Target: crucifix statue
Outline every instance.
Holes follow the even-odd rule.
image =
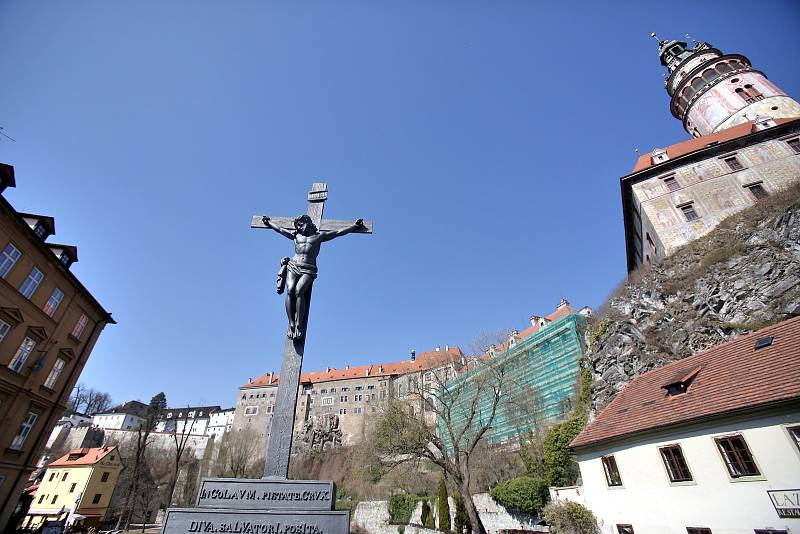
[[[269,228],[294,241],[296,254],[290,258],[283,258],[278,274],[277,289],[279,294],[286,290],[286,309],[289,322],[271,430],[268,441],[264,477],[287,478],[298,389],[307,328],[307,322],[313,282],[317,275],[316,261],[322,243],[350,233],[372,233],[372,222],[360,219],[353,221],[322,220],[324,204],[327,199],[327,188],[325,183],[314,183],[308,195],[308,212],[296,218],[263,216],[253,216],[251,228]]]

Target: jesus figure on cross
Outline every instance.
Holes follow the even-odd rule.
[[[291,258],[283,258],[278,276],[277,287],[279,295],[286,288],[286,309],[289,325],[287,337],[291,339],[303,338],[304,323],[306,316],[311,288],[314,280],[317,276],[317,266],[316,261],[322,243],[353,232],[366,229],[362,219],[347,227],[333,231],[318,230],[310,216],[305,214],[294,219],[294,232],[273,223],[267,215],[262,217],[263,224],[284,236],[295,241],[295,255]]]

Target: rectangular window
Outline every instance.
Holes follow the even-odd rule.
[[[746,443],[741,435],[734,435],[715,439],[718,448],[724,460],[729,473],[732,478],[738,478],[744,476],[758,476],[760,473]]]
[[[357,402],[362,401],[363,396],[361,394],[358,394],[354,395],[354,402],[355,400]]]
[[[687,464],[683,455],[681,447],[678,445],[664,447],[659,449],[670,479],[673,482],[691,481],[692,477]]]
[[[664,184],[666,185],[669,191],[675,191],[681,188],[677,181],[674,175],[673,176],[669,176],[663,179]]]
[[[797,154],[800,154],[800,138],[795,138],[787,141],[787,143],[792,150]]]
[[[97,504],[99,503],[101,498],[101,494],[95,494],[92,500],[92,504]]]
[[[44,386],[50,389],[53,389],[66,363],[64,359],[58,358],[55,363],[51,371],[46,380]]]
[[[361,407],[358,407],[354,408],[354,413],[356,414],[360,414],[362,413],[362,409]]]
[[[745,186],[750,192],[756,200],[759,200],[767,197],[769,195],[763,187],[761,183],[757,183],[751,185]]]
[[[709,528],[697,527],[687,527],[687,534],[712,534],[712,532]]]
[[[345,392],[349,391],[349,388],[347,387],[341,387],[340,390],[341,392]]]
[[[13,245],[10,243],[6,245],[0,257],[0,277],[5,278],[7,274],[21,256],[20,251]]]
[[[632,526],[633,525],[628,525],[618,524],[616,525],[618,534],[634,534],[634,530]]]
[[[356,391],[360,391],[363,390],[363,386],[356,386],[355,389]]]
[[[76,324],[71,333],[71,335],[77,339],[80,339],[81,335],[85,328],[88,322],[88,319],[86,315],[82,314],[78,320]]]
[[[10,324],[9,324],[4,321],[0,320],[0,342],[1,342],[10,330],[11,328]]]
[[[53,481],[56,475],[56,472],[52,472],[54,473],[51,473],[50,478],[49,477],[48,481]]]
[[[27,298],[30,299],[45,276],[43,274],[37,267],[33,267],[29,275],[22,284],[19,289],[20,293]]]
[[[51,501],[51,504],[55,504],[56,500],[57,502],[58,497],[57,493],[56,495],[54,495]]]
[[[64,297],[64,293],[58,288],[54,288],[54,289],[43,310],[48,316],[52,317],[55,313]]]
[[[744,169],[744,167],[741,163],[736,156],[725,157],[724,160],[725,162],[732,171],[736,171]]]
[[[110,472],[103,472],[102,476],[101,477],[101,482],[107,482],[108,479],[110,475]]]
[[[798,449],[800,449],[800,426],[793,426],[795,427],[791,427],[787,428],[788,431]]]
[[[322,404],[325,405],[332,405],[334,401],[334,398],[332,397],[324,397],[322,400]]]
[[[605,456],[601,458],[607,482],[608,486],[621,486],[622,484],[621,479],[614,456],[610,455],[611,456]]]
[[[20,450],[36,421],[38,416],[37,413],[29,412],[23,421],[17,434],[14,438],[11,444],[11,449]]]
[[[347,402],[348,400],[348,396],[344,395],[343,395],[341,396],[340,397],[340,402]]]
[[[25,337],[12,360],[9,364],[9,368],[16,372],[20,372],[23,366],[35,347],[36,343],[34,340],[29,337]]]
[[[369,385],[368,384],[367,389],[370,390],[374,389],[375,386],[373,385]]]
[[[258,412],[258,407],[256,406],[249,406],[245,408],[244,414],[247,415],[256,415]]]
[[[694,209],[692,204],[687,204],[679,207],[683,213],[687,221],[690,222],[699,218],[698,215]]]
[[[62,477],[61,481],[65,481],[67,479],[68,473],[69,472],[64,472]]]
[[[69,493],[73,493],[76,488],[77,483],[72,483],[69,490]]]
[[[44,500],[45,496],[46,495],[42,494],[39,499],[38,504],[42,504],[43,500]]]
[[[347,409],[345,408],[343,408],[339,410],[339,414],[342,415],[346,415],[347,413]]]

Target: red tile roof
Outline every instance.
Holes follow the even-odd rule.
[[[100,461],[108,455],[116,450],[116,447],[103,447],[101,448],[83,448],[73,450],[49,464],[47,468],[56,467],[65,467],[85,465],[92,465]],[[71,461],[70,457],[74,457]]]
[[[567,302],[565,305],[558,308],[552,313],[544,317],[550,322],[570,314],[578,313],[578,311]],[[514,338],[518,341],[525,339],[539,331],[541,327],[538,325],[531,325],[531,326],[518,333]],[[496,347],[497,351],[505,350],[508,346],[508,340]]]
[[[635,377],[613,400],[571,443],[570,447],[579,447],[610,440],[645,431],[708,418],[800,398],[800,316],[722,344],[708,350]],[[692,372],[700,368],[685,393],[669,396],[663,388],[667,385],[691,378]],[[754,350],[756,339],[774,335],[772,345]]]
[[[705,148],[713,143],[717,144],[750,134],[752,131],[753,122],[746,122],[727,129],[708,135],[690,139],[670,146],[666,150],[667,154],[670,160]],[[635,173],[653,166],[651,154],[647,153],[640,156],[631,174]],[[775,118],[775,124],[779,125],[800,119],[794,118]]]
[[[431,369],[460,361],[464,354],[458,347],[452,347],[445,350],[425,352],[418,354],[414,362],[409,359],[392,363],[352,366],[348,369],[336,369],[332,368],[328,371],[320,371],[301,374],[301,383],[315,383],[366,377],[399,375]],[[248,383],[243,385],[239,389],[244,389],[268,386],[277,386],[279,379],[278,375],[274,374],[270,383],[270,373],[266,373]]]

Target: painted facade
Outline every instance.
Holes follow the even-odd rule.
[[[69,517],[75,514],[85,516],[85,526],[99,526],[104,519],[122,468],[122,464],[116,447],[76,449],[56,460],[49,465],[40,484],[33,494],[33,501],[23,524],[25,528],[35,529],[47,520],[65,519],[70,522]]]

